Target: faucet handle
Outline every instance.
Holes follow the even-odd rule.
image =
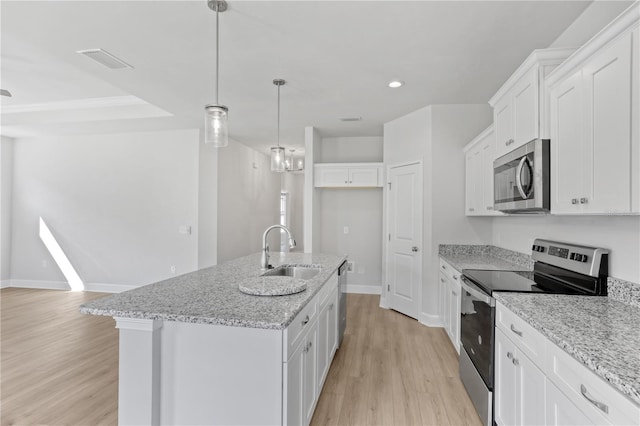
[[[289,240],[289,248],[292,249],[296,247],[296,243],[295,239],[291,238]]]

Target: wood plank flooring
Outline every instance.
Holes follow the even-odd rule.
[[[117,423],[118,335],[113,318],[83,315],[78,312],[80,304],[106,295],[97,293],[7,288],[0,291],[1,324],[0,403],[0,424],[5,425],[19,424],[24,425],[42,424],[47,425],[89,425]]]
[[[379,308],[379,295],[347,295],[347,327],[342,345],[338,351],[329,372],[312,420],[312,426],[327,425],[482,425],[458,376],[458,357],[443,328],[427,328],[415,320],[393,311]]]
[[[1,425],[22,424],[75,425],[117,424],[117,387],[118,335],[111,318],[80,315],[77,306],[105,294],[9,288],[0,290],[1,323],[0,420]],[[481,425],[480,421],[458,377],[457,356],[443,329],[424,327],[416,321],[396,312],[378,308],[379,296],[350,294],[347,298],[348,308],[348,324],[342,346],[338,351],[327,378],[312,421],[312,425]]]

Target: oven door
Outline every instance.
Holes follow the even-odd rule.
[[[493,391],[493,377],[495,321],[495,300],[467,278],[462,275],[461,322],[461,342],[466,352],[488,389]]]

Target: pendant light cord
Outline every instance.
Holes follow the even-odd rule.
[[[278,85],[277,88],[277,104],[278,102],[277,109],[277,146],[280,147],[280,96],[280,85]]]
[[[219,79],[219,11],[220,5],[218,4],[216,8],[216,69],[215,92],[215,105],[219,104],[218,99],[218,95],[219,89],[218,85]]]

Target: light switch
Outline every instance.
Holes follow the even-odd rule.
[[[179,227],[179,233],[182,234],[186,234],[190,235],[192,233],[192,229],[191,226],[185,225],[183,225]]]
[[[349,232],[349,228],[348,226],[344,226],[344,234],[348,234]]]

